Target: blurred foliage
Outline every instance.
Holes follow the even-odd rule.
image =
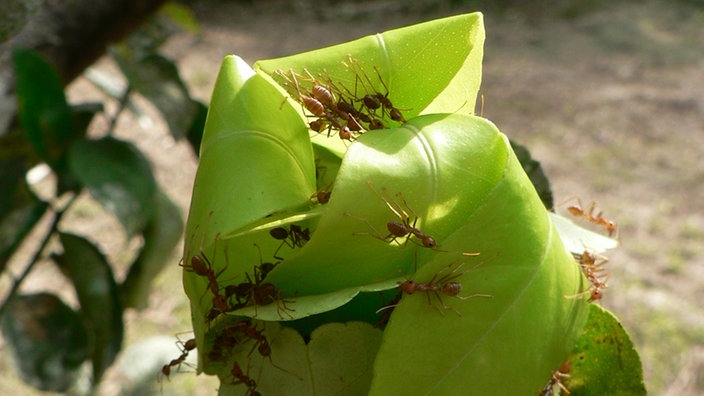
[[[145,308],[152,281],[166,264],[182,233],[183,223],[179,208],[159,187],[148,159],[134,143],[113,136],[112,128],[126,111],[140,111],[130,99],[138,93],[155,105],[165,119],[175,140],[185,138],[198,150],[207,106],[192,99],[173,62],[159,53],[160,47],[177,28],[197,31],[197,23],[187,7],[169,3],[159,15],[110,51],[129,84],[121,89],[113,76],[86,75],[118,105],[114,114],[104,114],[111,122],[101,136],[87,136],[87,130],[95,116],[106,111],[103,103],[68,104],[63,86],[55,69],[32,50],[17,49],[13,52],[16,86],[18,125],[3,136],[0,153],[0,273],[5,272],[8,264],[31,231],[41,240],[31,258],[0,303],[2,331],[21,378],[38,389],[65,392],[74,388],[85,374],[84,365],[90,367],[91,386],[97,386],[104,372],[115,360],[122,347],[124,329],[123,314],[127,308]],[[60,218],[73,210],[73,202],[84,192],[119,220],[127,240],[137,238],[142,241],[141,248],[129,265],[126,279],[121,284],[115,280],[114,267],[96,245],[101,235],[78,235],[62,230]],[[37,262],[49,256],[74,287],[80,308],[74,310],[52,293],[19,294],[18,290]],[[39,164],[47,164],[56,181],[51,192],[35,193],[26,173]],[[38,226],[40,218],[47,217],[54,219],[49,226]]]

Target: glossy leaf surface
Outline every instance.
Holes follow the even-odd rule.
[[[84,139],[77,142],[71,147],[70,156],[70,164],[72,172],[89,191],[94,198],[104,207],[115,214],[125,229],[128,236],[132,236],[144,228],[153,211],[154,199],[157,187],[149,162],[137,148],[130,143],[110,137],[95,140]]]
[[[15,68],[19,117],[23,129],[27,138],[40,158],[45,161],[54,169],[60,173],[65,166],[65,155],[75,133],[71,111],[66,100],[63,90],[63,85],[55,69],[36,53],[26,49],[15,49],[13,53],[13,61]]]
[[[180,238],[183,231],[183,226],[180,208],[162,192],[158,192],[156,196],[156,203],[153,215],[149,220],[144,231],[144,245],[137,259],[131,266],[128,274],[120,287],[121,300],[126,307],[134,307],[142,310],[147,306],[152,283],[156,277],[165,266],[171,263],[172,253]]]

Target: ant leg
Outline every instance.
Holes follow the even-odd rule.
[[[344,215],[365,223],[373,232],[371,233],[353,233],[353,235],[368,235],[380,240],[388,243],[392,242],[396,242],[396,237],[391,234],[384,236],[366,219],[352,214],[348,212],[345,212]]]

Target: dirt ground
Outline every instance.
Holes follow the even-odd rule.
[[[704,307],[697,301],[704,296],[704,163],[700,156],[704,141],[704,9],[677,2],[651,1],[646,4],[624,2],[584,11],[571,18],[532,15],[522,12],[487,13],[485,22],[487,33],[482,91],[485,99],[484,114],[511,138],[529,148],[536,159],[542,162],[551,180],[556,203],[576,194],[585,201],[596,200],[607,216],[619,222],[622,247],[609,253],[610,287],[601,303],[621,319],[641,354],[650,395],[696,395],[704,393]],[[322,6],[306,1],[278,1],[247,5],[210,1],[197,4],[195,10],[203,32],[197,37],[182,33],[167,43],[168,55],[177,60],[182,74],[197,97],[207,102],[223,55],[236,53],[247,61],[282,56],[345,41],[397,27],[477,9],[429,0],[408,6],[398,1],[351,2]],[[159,181],[186,213],[197,163],[185,143],[174,143],[165,130],[163,119],[126,117],[118,135],[136,141],[154,163]],[[172,266],[156,280],[156,290],[146,311],[128,314],[127,346],[156,335],[169,336],[189,328],[188,302],[181,292],[177,251]],[[217,382],[182,373],[163,383],[163,394],[213,394]],[[85,228],[112,233],[116,223],[86,202],[81,215],[97,219]],[[127,262],[124,242],[109,241],[100,246],[118,261]],[[103,394],[117,394],[117,384],[127,376],[124,369],[114,370]],[[72,101],[86,98],[89,85],[80,80],[70,90]],[[103,60],[97,68],[113,71],[112,64]],[[1,380],[0,391],[18,384]],[[30,289],[43,287],[40,276]],[[163,362],[155,362],[154,376]]]

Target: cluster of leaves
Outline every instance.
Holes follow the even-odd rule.
[[[183,223],[179,208],[158,186],[150,163],[141,151],[131,142],[112,136],[113,128],[125,109],[140,112],[130,99],[137,93],[150,100],[166,119],[174,139],[188,138],[198,148],[207,107],[191,98],[174,64],[159,53],[159,46],[171,32],[163,26],[175,20],[165,21],[163,14],[127,40],[113,48],[112,55],[126,77],[128,87],[122,90],[110,90],[104,79],[96,78],[95,83],[120,104],[102,136],[86,136],[87,128],[96,115],[103,112],[103,103],[70,105],[67,101],[58,75],[49,63],[30,50],[18,49],[13,52],[19,125],[2,138],[0,160],[0,272],[6,272],[8,263],[31,233],[42,235],[33,255],[0,303],[0,314],[3,334],[25,381],[42,390],[67,391],[81,375],[84,363],[91,362],[92,382],[95,386],[121,349],[124,331],[123,314],[126,308],[145,308],[153,279],[167,263],[182,233]],[[124,281],[116,281],[113,266],[96,246],[96,235],[86,236],[66,231],[60,221],[84,191],[120,221],[127,240],[142,239],[141,249],[130,264]],[[80,308],[76,311],[52,293],[18,294],[19,287],[37,263],[48,256],[74,286]],[[50,193],[36,193],[26,178],[27,170],[39,164],[46,164],[54,174],[55,186]],[[172,6],[165,9],[172,18],[184,10]],[[48,227],[40,220],[48,217],[52,219]],[[180,19],[193,26],[193,19]]]
[[[253,384],[239,369],[257,374],[257,391],[274,393],[286,383],[286,394],[452,394],[461,391],[480,394],[536,394],[570,353],[584,329],[605,328],[589,321],[588,284],[566,245],[578,254],[594,237],[552,221],[546,210],[553,204],[547,180],[526,150],[519,148],[517,156],[507,138],[488,120],[472,115],[480,81],[484,33],[481,14],[469,14],[435,21],[370,36],[349,43],[278,59],[259,61],[252,68],[235,56],[225,57],[218,77],[207,119],[186,233],[185,262],[198,255],[207,263],[207,271],[185,265],[184,286],[190,299],[202,371],[221,377],[221,394],[250,394]],[[351,144],[309,133],[298,95],[280,88],[282,71],[321,78],[322,83],[353,88],[360,79],[404,110],[406,123],[387,123],[394,128],[366,132]],[[464,289],[492,296],[467,300],[417,295],[401,297],[383,330],[375,327],[381,292],[388,300],[397,293],[398,283],[406,279],[428,282],[454,270]],[[243,279],[261,285],[256,267],[271,258],[278,261],[265,280],[279,291],[268,296],[273,302],[229,310],[214,307],[221,290],[242,285]],[[411,243],[381,243],[388,220],[405,220],[436,239],[440,249],[430,249]],[[272,353],[255,354],[244,338],[224,344],[220,341],[244,320],[266,335]],[[310,230],[308,243],[283,243],[271,233],[275,228]],[[310,199],[318,192],[332,188],[332,195],[325,205]],[[312,91],[310,78],[294,88],[303,96]],[[359,73],[364,70],[378,72],[378,85]],[[639,374],[639,361],[621,370]],[[458,252],[480,252],[472,259]],[[589,247],[604,249],[603,240]],[[348,60],[356,59],[356,67],[350,69]],[[465,264],[471,271],[457,270]]]

